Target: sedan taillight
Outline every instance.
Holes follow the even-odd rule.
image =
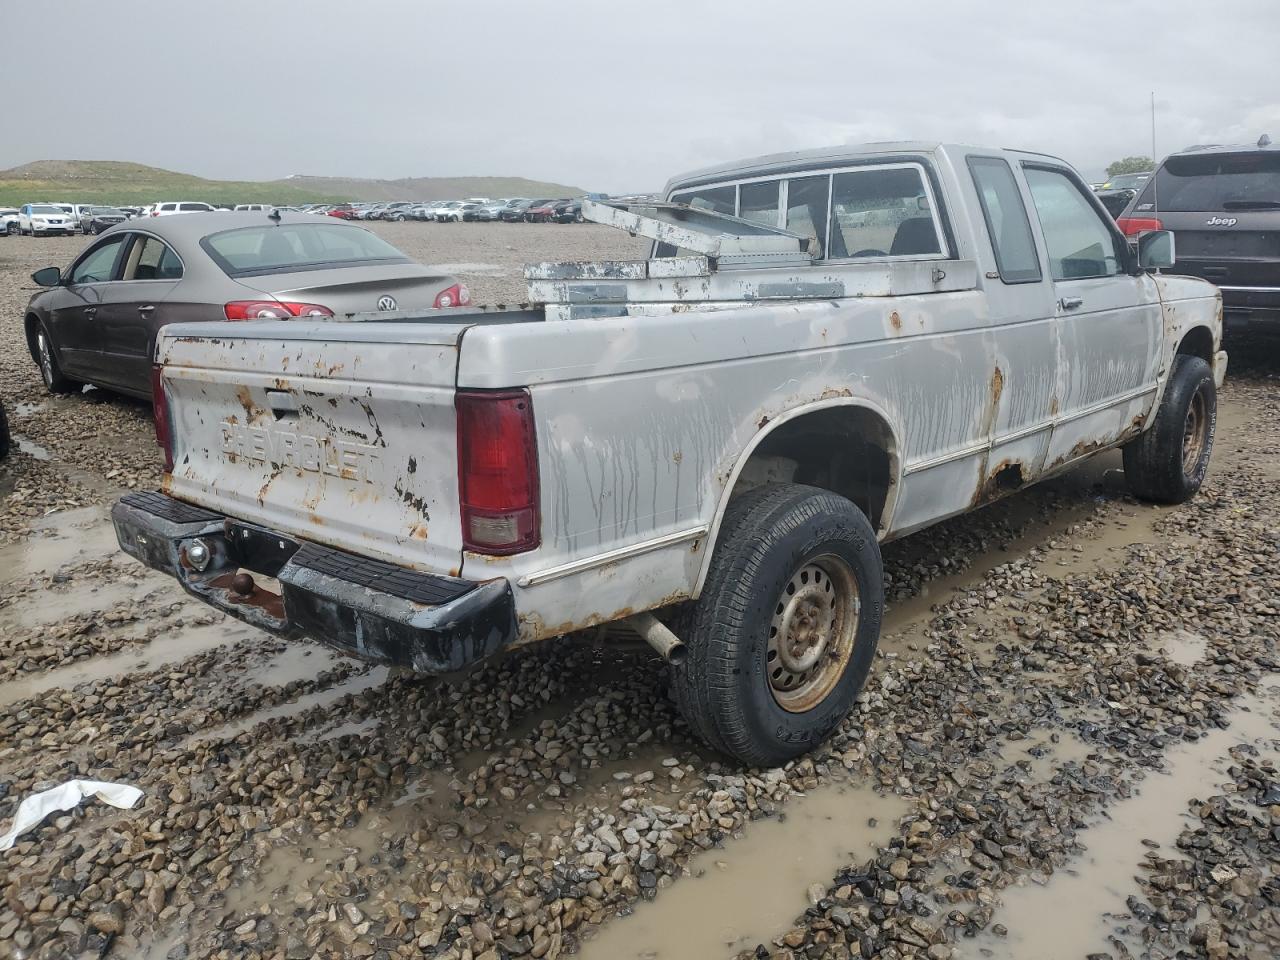
[[[248,300],[228,302],[224,306],[224,313],[227,320],[237,321],[265,319],[288,319],[298,317],[334,317],[333,311],[323,305],[293,302]]]
[[[470,292],[465,284],[457,283],[446,288],[438,293],[434,302],[435,308],[446,308],[458,306],[468,306],[471,302]]]

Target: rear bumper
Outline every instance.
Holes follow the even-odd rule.
[[[422,573],[304,541],[186,504],[161,493],[132,493],[118,500],[111,512],[120,548],[146,565],[174,577],[190,594],[227,613],[281,637],[309,636],[348,655],[432,674],[454,672],[508,647],[518,632],[511,588],[505,579],[477,582]],[[242,569],[279,580],[279,595],[255,585],[244,595],[231,583]],[[187,558],[186,550],[197,537],[211,552],[206,570],[198,572]]]
[[[1218,288],[1222,291],[1224,318],[1229,320],[1264,321],[1280,321],[1280,287],[1240,286],[1225,285]]]

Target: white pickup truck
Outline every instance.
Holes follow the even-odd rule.
[[[592,628],[643,635],[671,662],[673,691],[692,729],[710,745],[751,765],[777,764],[814,746],[848,713],[872,665],[884,608],[880,543],[968,510],[1121,444],[1129,485],[1139,497],[1173,504],[1194,495],[1204,476],[1215,432],[1216,390],[1225,372],[1219,293],[1207,282],[1155,272],[1174,263],[1171,234],[1148,232],[1131,248],[1083,180],[1064,162],[1041,154],[930,143],[899,143],[782,155],[717,167],[673,180],[658,204],[584,203],[585,216],[653,239],[646,261],[532,265],[528,270],[531,307],[356,315],[345,319],[186,323],[162,331],[154,369],[156,429],[169,463],[161,492],[126,495],[113,509],[121,547],[218,608],[285,636],[308,635],[353,655],[435,674],[458,670],[512,647]]]

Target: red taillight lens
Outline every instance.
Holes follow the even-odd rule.
[[[1116,220],[1118,226],[1126,237],[1136,236],[1143,232],[1163,229],[1162,221],[1155,218],[1120,217]]]
[[[435,308],[445,308],[470,305],[471,299],[470,293],[465,284],[458,283],[446,288],[438,293],[434,302]]]
[[[171,473],[174,465],[172,441],[172,432],[170,414],[163,378],[163,367],[158,364],[153,364],[151,374],[154,426],[157,444],[164,450],[164,473]]]
[[[286,319],[297,317],[334,317],[333,311],[322,305],[294,302],[268,301],[234,301],[224,304],[224,313],[227,320]]]
[[[531,398],[527,390],[504,391],[459,391],[456,397],[458,452],[463,543],[466,550],[493,555],[506,555],[533,549],[540,544],[539,484],[536,439]]]

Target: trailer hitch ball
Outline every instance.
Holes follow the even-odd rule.
[[[236,594],[243,597],[247,597],[252,595],[256,586],[253,577],[249,573],[241,572],[235,575],[231,582],[231,590]]]
[[[184,558],[196,572],[203,572],[208,568],[212,558],[212,550],[204,540],[196,538],[184,544],[182,552]]]

